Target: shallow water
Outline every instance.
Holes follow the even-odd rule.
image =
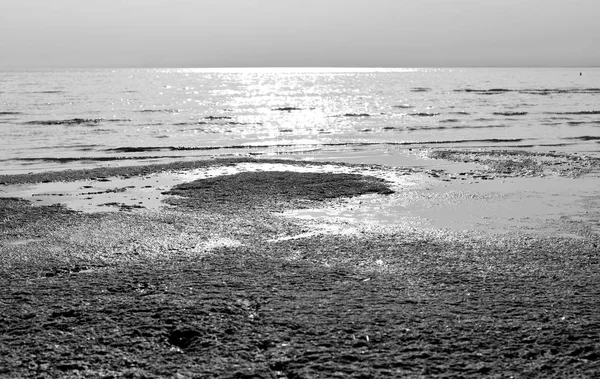
[[[367,224],[400,227],[443,229],[457,231],[479,231],[491,233],[513,233],[526,232],[557,236],[566,236],[580,238],[595,234],[600,235],[599,209],[600,203],[597,192],[600,180],[596,177],[574,179],[564,178],[510,178],[476,181],[471,180],[444,182],[433,180],[423,175],[415,175],[410,179],[412,185],[396,186],[396,194],[385,196],[367,195],[347,201],[343,206],[328,208],[295,210],[286,212],[286,216],[320,221],[327,224],[341,222],[354,227]]]
[[[365,156],[375,162],[373,151],[389,156],[411,148],[442,147],[512,148],[596,153],[600,152],[600,69],[541,68],[513,69],[433,69],[342,69],[228,70],[160,69],[2,71],[0,75],[0,130],[2,136],[0,154],[1,174],[113,165],[125,165],[185,158],[239,155],[278,156],[292,154],[297,157],[310,159],[315,156],[356,161]]]
[[[61,204],[72,210],[89,213],[104,212],[111,212],[119,210],[134,211],[141,211],[156,210],[169,207],[163,201],[170,196],[162,193],[178,184],[203,179],[246,172],[269,171],[322,172],[375,174],[384,179],[395,181],[407,182],[405,178],[399,177],[382,169],[366,170],[358,167],[340,166],[334,164],[328,165],[298,165],[275,163],[242,163],[232,166],[220,166],[184,171],[176,171],[156,173],[140,177],[115,177],[65,182],[58,181],[54,182],[6,186],[0,186],[0,197],[19,197],[29,200],[35,205],[41,206],[46,205]]]
[[[388,195],[367,195],[334,201],[324,207],[286,211],[280,215],[303,220],[309,223],[304,234],[284,238],[299,239],[321,234],[357,234],[365,230],[379,230],[391,228],[395,230],[414,229],[446,230],[459,232],[512,233],[524,232],[580,238],[600,234],[600,199],[597,193],[600,177],[595,174],[574,179],[556,176],[532,177],[498,177],[491,179],[494,175],[483,175],[487,180],[482,179],[480,164],[447,162],[438,160],[425,159],[418,150],[403,156],[403,170],[376,166],[312,165],[308,162],[304,165],[273,163],[240,163],[236,165],[150,174],[142,177],[116,177],[70,182],[57,182],[7,186],[0,187],[0,197],[22,197],[37,205],[61,204],[70,209],[88,213],[121,211],[136,212],[154,211],[170,207],[164,201],[168,196],[163,193],[180,183],[243,172],[276,171],[351,173],[374,176],[385,180],[395,193]]]

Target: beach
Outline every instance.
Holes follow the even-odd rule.
[[[600,369],[599,262],[600,238],[600,158],[584,154],[517,150],[406,148],[407,165],[357,164],[338,161],[234,157],[0,176],[0,331],[0,377],[74,378],[171,377],[305,378],[311,377],[593,377]]]

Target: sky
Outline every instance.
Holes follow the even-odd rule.
[[[0,0],[0,68],[39,67],[456,67],[479,66],[600,66],[600,0],[84,0]]]

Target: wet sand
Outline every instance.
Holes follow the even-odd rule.
[[[0,177],[0,246],[1,254],[0,377],[395,377],[511,377],[591,377],[600,370],[599,268],[600,224],[600,163],[596,158],[546,154],[439,150],[414,152],[420,162],[409,167],[260,159],[231,159]]]

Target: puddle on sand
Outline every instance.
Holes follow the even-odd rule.
[[[106,212],[122,210],[131,211],[154,210],[167,206],[163,201],[168,195],[161,194],[179,183],[226,175],[231,175],[242,172],[274,171],[317,172],[352,173],[377,176],[387,180],[408,185],[410,181],[409,176],[404,176],[382,169],[366,169],[358,167],[332,165],[312,165],[308,163],[301,165],[274,163],[242,163],[232,166],[221,166],[185,171],[158,173],[142,177],[123,178],[119,177],[103,178],[70,182],[56,182],[0,187],[0,197],[20,197],[31,201],[35,205],[44,205],[61,204],[73,210],[85,212]]]
[[[481,164],[473,162],[458,162],[435,159],[429,157],[430,148],[409,148],[393,146],[372,146],[358,147],[352,150],[344,149],[323,148],[310,154],[295,155],[292,153],[285,154],[295,159],[307,161],[333,161],[345,163],[359,164],[380,165],[403,168],[436,169],[440,169],[444,170],[448,173],[455,173],[482,170],[486,167]]]
[[[575,221],[585,224],[591,233],[600,234],[600,195],[596,192],[600,185],[600,177],[589,177],[576,179],[557,177],[533,178],[497,178],[493,180],[480,180],[476,179],[444,181],[430,176],[427,172],[414,172],[409,169],[323,165],[312,165],[307,162],[303,165],[275,163],[243,163],[232,166],[215,166],[203,169],[152,174],[144,177],[122,178],[117,177],[73,182],[56,182],[31,185],[0,187],[0,197],[21,197],[40,205],[62,204],[74,210],[86,212],[95,212],[125,210],[132,211],[154,210],[165,206],[163,192],[178,184],[199,179],[252,171],[283,171],[353,173],[378,177],[387,180],[395,193],[391,195],[368,195],[340,201],[338,206],[321,209],[306,209],[287,212],[283,215],[324,221],[324,227],[314,229],[318,234],[330,232],[335,223],[343,230],[359,224],[372,226],[391,225],[401,227],[443,228],[453,230],[478,230],[495,232],[526,231],[574,235],[563,227],[566,221]],[[432,160],[432,167],[441,167],[448,172],[470,170],[464,164],[440,166],[440,161]],[[424,160],[411,157],[423,167]]]
[[[402,227],[408,225],[439,229],[448,229],[457,231],[476,230],[495,233],[505,233],[513,231],[524,231],[546,234],[582,237],[578,232],[564,228],[564,222],[575,221],[583,222],[595,235],[600,235],[600,223],[598,223],[600,198],[596,191],[600,186],[599,178],[586,178],[574,179],[555,177],[551,178],[512,178],[470,182],[457,181],[449,182],[436,182],[425,180],[412,188],[399,189],[395,194],[386,196],[368,195],[349,200],[339,207],[320,209],[307,209],[284,212],[285,216],[319,220],[326,222],[337,220],[346,222],[367,223]]]
[[[10,186],[0,192],[1,197],[19,197],[29,200],[35,205],[45,205],[62,204],[69,208],[77,211],[92,212],[114,211],[122,207],[131,209],[146,208],[154,209],[162,205],[160,192],[177,183],[169,177],[156,178],[151,176],[142,178],[115,178],[96,180],[89,180],[70,182],[57,182]]]

